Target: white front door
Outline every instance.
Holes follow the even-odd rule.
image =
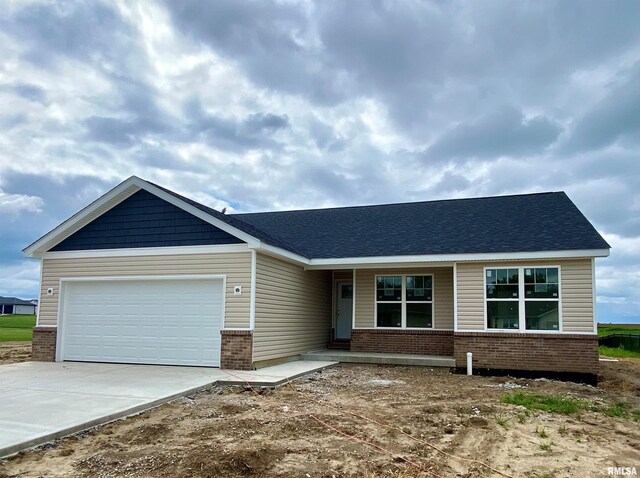
[[[350,339],[351,337],[353,310],[353,287],[351,282],[338,281],[336,284],[336,294],[337,298],[336,303],[336,339]]]
[[[143,279],[139,280],[104,280],[69,282],[64,285],[59,360],[197,366],[219,366],[220,346],[220,332],[223,322],[223,279]]]

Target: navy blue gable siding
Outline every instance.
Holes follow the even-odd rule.
[[[144,190],[140,190],[75,233],[51,249],[51,251],[63,251],[155,247],[205,245],[234,244],[243,243],[243,241]]]

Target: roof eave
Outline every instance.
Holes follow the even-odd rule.
[[[609,248],[604,249],[590,249],[522,252],[488,253],[445,254],[411,255],[334,258],[310,259],[305,268],[310,269],[325,269],[371,267],[405,264],[421,264],[436,263],[440,264],[462,262],[493,261],[528,260],[580,258],[605,257],[609,256]]]

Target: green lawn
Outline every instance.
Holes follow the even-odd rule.
[[[598,324],[598,336],[602,337],[614,334],[629,334],[640,335],[640,324]]]
[[[625,334],[640,335],[640,324],[598,324],[598,336],[603,337],[615,334]],[[600,355],[609,357],[626,358],[640,358],[640,352],[626,350],[620,347],[616,348],[601,346],[600,345],[599,350]]]
[[[32,330],[36,322],[36,315],[8,315],[6,316],[0,316],[0,342],[15,341],[32,341]]]

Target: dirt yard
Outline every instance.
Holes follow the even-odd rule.
[[[31,342],[0,342],[0,365],[3,364],[22,362],[30,360],[31,354]]]
[[[67,476],[72,477],[241,477],[248,476],[271,477],[477,477],[500,476],[527,477],[607,477],[607,466],[640,467],[640,424],[631,417],[609,417],[603,410],[623,401],[627,410],[640,409],[640,359],[603,364],[602,388],[553,381],[452,375],[445,370],[401,367],[340,366],[298,380],[275,390],[254,391],[247,387],[216,387],[138,415],[80,434],[0,462],[0,477],[14,476],[27,477]],[[501,397],[516,391],[552,394],[593,404],[592,409],[566,414],[526,409],[522,406],[501,403]]]

